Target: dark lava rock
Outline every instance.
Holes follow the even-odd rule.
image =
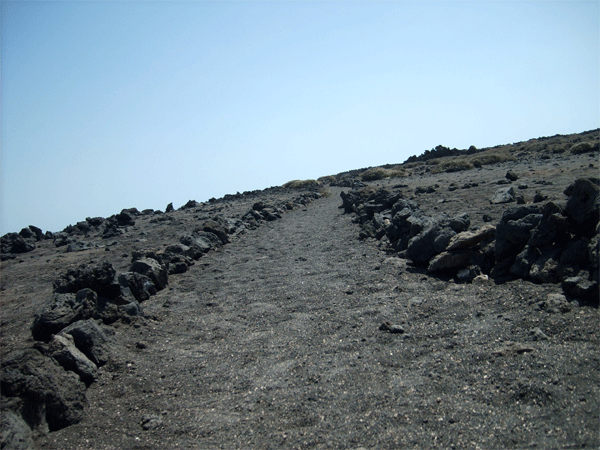
[[[130,268],[130,271],[144,275],[150,279],[158,291],[164,289],[168,284],[168,273],[166,267],[155,259],[144,257],[133,262]]]
[[[223,224],[218,222],[214,220],[209,220],[204,223],[203,227],[203,231],[215,234],[220,239],[223,244],[229,243],[230,239],[228,234],[228,230]]]
[[[8,233],[0,238],[0,250],[3,255],[12,253],[16,253],[16,254],[29,252],[37,248],[34,242],[35,238],[25,238],[21,235],[17,233]]]
[[[34,349],[14,351],[3,360],[0,380],[3,396],[10,397],[18,397],[23,400],[22,407],[18,412],[32,429],[55,431],[78,422],[82,419],[84,408],[86,404],[85,391],[85,386],[74,373],[67,372],[52,359],[44,356],[38,351]]]
[[[4,407],[0,413],[0,447],[4,450],[29,450],[34,448],[32,437],[31,429],[21,416],[16,412]]]
[[[102,366],[108,362],[110,355],[110,339],[109,335],[112,331],[111,329],[100,325],[93,319],[88,319],[75,322],[60,332],[61,336],[67,334],[71,335],[77,348],[98,367]]]
[[[69,370],[78,374],[83,382],[89,386],[93,381],[97,379],[98,374],[97,367],[91,360],[76,347],[73,337],[66,333],[62,335],[55,335],[51,338],[46,355],[56,360],[65,370]]]
[[[48,341],[53,334],[56,334],[69,325],[74,322],[94,317],[96,313],[98,305],[98,301],[96,293],[89,289],[83,289],[76,294],[70,293],[53,293],[52,298],[45,304],[40,312],[36,315],[31,327],[32,335],[35,340],[39,340]]]
[[[211,249],[222,245],[222,241],[218,236],[211,232],[201,231],[197,230],[192,233],[194,234],[182,236],[180,239],[181,243],[192,248],[196,249],[196,252],[205,253]]]
[[[119,284],[123,287],[123,293],[126,297],[130,293],[139,303],[149,299],[153,295],[157,294],[157,289],[154,283],[148,276],[134,272],[125,272],[118,275]]]
[[[75,293],[83,289],[87,288],[91,289],[101,296],[111,299],[116,298],[120,293],[120,286],[114,281],[115,271],[111,264],[106,262],[96,265],[91,265],[83,264],[76,268],[70,269],[65,273],[55,280],[53,284],[54,292],[61,293]]]
[[[513,187],[507,187],[498,189],[490,201],[491,204],[495,204],[508,203],[515,201],[515,193]]]
[[[577,230],[584,235],[590,236],[599,220],[600,206],[599,188],[597,183],[587,179],[578,179],[567,187],[564,192],[569,198],[565,207],[565,213],[572,221]]]

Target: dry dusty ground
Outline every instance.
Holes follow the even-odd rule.
[[[499,285],[457,284],[452,280],[433,277],[387,250],[376,240],[358,240],[359,227],[340,209],[342,188],[330,187],[330,195],[234,238],[232,242],[202,257],[187,273],[169,276],[169,287],[142,304],[146,315],[130,324],[116,323],[112,360],[101,368],[99,379],[87,391],[88,406],[83,422],[35,439],[38,449],[270,448],[458,448],[599,448],[600,398],[599,309],[574,305],[567,313],[550,313],[537,307],[551,293],[561,293],[561,286],[515,281]],[[176,211],[172,223],[150,224],[148,218],[141,219],[107,251],[100,249],[68,254],[45,241],[33,252],[15,260],[2,262],[2,352],[32,345],[29,329],[35,311],[50,296],[52,280],[70,265],[108,259],[118,272],[127,270],[134,249],[171,245],[199,219],[191,212]],[[531,187],[523,193],[531,198],[535,190],[563,202],[563,189],[578,176],[598,176],[598,153],[543,160],[527,159],[451,174],[425,174],[371,184],[385,186],[403,183],[408,198],[417,186],[439,185],[435,193],[414,196],[425,212],[469,212],[472,228],[481,227],[483,214],[490,214],[496,224],[507,205],[489,205],[489,199],[510,167]],[[242,215],[255,199],[205,207],[206,214]],[[378,329],[385,320],[402,326],[405,333],[392,334]],[[479,182],[476,188],[448,192],[449,183]],[[553,180],[553,185],[535,184],[539,180]],[[533,332],[538,328],[547,338]]]

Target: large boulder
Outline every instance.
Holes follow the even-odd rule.
[[[29,450],[34,448],[31,429],[21,416],[17,412],[7,408],[3,408],[0,412],[0,448],[4,450]]]
[[[203,253],[207,252],[212,248],[222,245],[222,241],[218,236],[211,232],[196,230],[190,235],[185,235],[180,238],[180,242],[185,245],[196,249]]]
[[[600,293],[598,281],[593,279],[588,271],[582,270],[576,276],[565,278],[562,282],[562,287],[564,292],[567,297],[589,303],[595,306],[599,306],[599,297]]]
[[[434,255],[442,253],[447,247],[452,237],[459,233],[468,229],[470,222],[466,214],[462,214],[449,219],[443,218],[439,219],[416,236],[409,241],[407,249],[407,256],[414,262],[418,264],[426,264]]]
[[[494,195],[490,200],[490,204],[497,204],[515,202],[515,193],[513,187],[503,187],[505,188],[500,188],[496,191]]]
[[[538,205],[525,205],[521,206],[510,207],[504,212],[500,221],[496,227],[496,245],[495,243],[496,258],[498,261],[515,256],[520,252],[531,237],[531,231],[538,225],[542,218],[541,209]]]
[[[223,245],[230,242],[229,234],[229,230],[227,227],[226,222],[222,223],[218,222],[214,220],[207,220],[203,225],[202,231],[215,234],[220,240]]]
[[[446,249],[448,251],[453,251],[466,248],[470,248],[495,235],[496,227],[492,225],[488,224],[477,230],[471,231],[464,231],[457,234],[451,238]]]
[[[133,272],[125,272],[118,275],[118,283],[122,286],[122,294],[125,298],[129,295],[135,298],[139,303],[149,299],[153,295],[157,294],[157,289],[154,283],[148,276]]]
[[[60,332],[60,335],[71,335],[76,346],[81,352],[97,366],[99,367],[107,363],[110,357],[110,346],[112,330],[108,327],[99,325],[94,319],[88,319],[75,322]]]
[[[76,294],[70,293],[53,293],[52,298],[44,304],[41,310],[36,315],[31,327],[32,335],[35,340],[39,340],[48,341],[52,335],[58,333],[70,324],[79,320],[84,320],[95,316],[98,306],[98,299],[96,293],[89,289],[83,289]]]
[[[133,262],[130,268],[130,271],[143,275],[150,279],[158,291],[164,289],[168,284],[168,272],[166,266],[153,258],[143,257]]]
[[[65,334],[59,335],[55,335],[51,338],[46,355],[57,361],[65,370],[69,370],[76,373],[84,383],[88,386],[97,379],[98,373],[97,366],[82,353],[76,346],[73,337],[69,334]]]
[[[600,202],[599,189],[597,180],[592,181],[588,179],[577,179],[565,189],[564,194],[569,197],[565,207],[565,212],[571,221],[575,229],[581,234],[590,237],[594,232],[595,227],[599,220],[600,208]]]
[[[553,202],[548,202],[542,209],[542,217],[539,223],[532,232],[527,245],[534,247],[563,246],[568,242],[571,237],[569,222],[562,214],[561,208]]]
[[[110,299],[113,299],[120,295],[120,288],[114,279],[116,273],[111,264],[106,262],[96,265],[89,265],[83,264],[76,268],[70,269],[65,273],[55,280],[53,284],[54,292],[61,293],[75,293],[83,289],[88,288],[94,291],[100,296]]]
[[[469,267],[478,263],[481,254],[473,250],[465,249],[456,251],[450,252],[443,252],[435,256],[429,261],[428,272],[434,272],[446,270],[455,270]]]
[[[66,371],[52,359],[44,356],[37,350],[31,348],[10,353],[3,361],[1,370],[0,383],[3,397],[18,397],[22,399],[22,406],[20,411],[16,411],[32,429],[38,429],[42,431],[55,431],[78,422],[82,419],[84,408],[86,404],[85,391],[85,386],[74,373]]]
[[[16,254],[30,252],[36,248],[35,242],[35,238],[25,238],[17,233],[8,233],[0,238],[0,250],[4,259],[8,259],[7,254]]]
[[[116,221],[118,226],[124,227],[125,226],[131,226],[135,225],[135,223],[134,214],[129,210],[123,210],[118,214],[113,217]]]

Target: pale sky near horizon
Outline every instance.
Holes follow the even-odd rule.
[[[544,136],[582,132],[600,127],[600,1],[545,2],[471,1],[307,2],[51,1],[47,2],[5,1],[1,3],[1,95],[2,119],[0,235],[31,225],[55,232],[88,217],[107,217],[127,208],[164,210],[171,201],[177,209],[191,199],[197,201],[365,167],[402,162],[440,144],[451,148],[486,147]]]

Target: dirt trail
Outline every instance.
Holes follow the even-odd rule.
[[[586,308],[556,317],[537,311],[524,318],[523,306],[559,289],[555,286],[530,286],[523,282],[490,288],[450,283],[428,277],[408,267],[405,260],[389,257],[370,242],[357,241],[357,226],[340,209],[339,188],[331,188],[332,196],[318,200],[306,208],[287,212],[280,221],[268,222],[199,260],[188,272],[171,278],[170,287],[144,303],[144,311],[155,318],[117,327],[115,360],[101,370],[101,378],[86,391],[90,406],[81,423],[39,439],[40,447],[65,449],[218,448],[521,448],[540,441],[556,447],[566,443],[593,443],[598,391],[586,377],[598,370],[599,360],[580,357],[598,344],[586,328],[577,331],[578,341],[570,340],[566,322],[598,312]],[[528,350],[500,357],[494,352],[508,340],[526,342]],[[528,342],[529,330],[535,325],[551,335],[550,341]],[[378,330],[384,319],[402,325],[407,333],[391,334]]]

